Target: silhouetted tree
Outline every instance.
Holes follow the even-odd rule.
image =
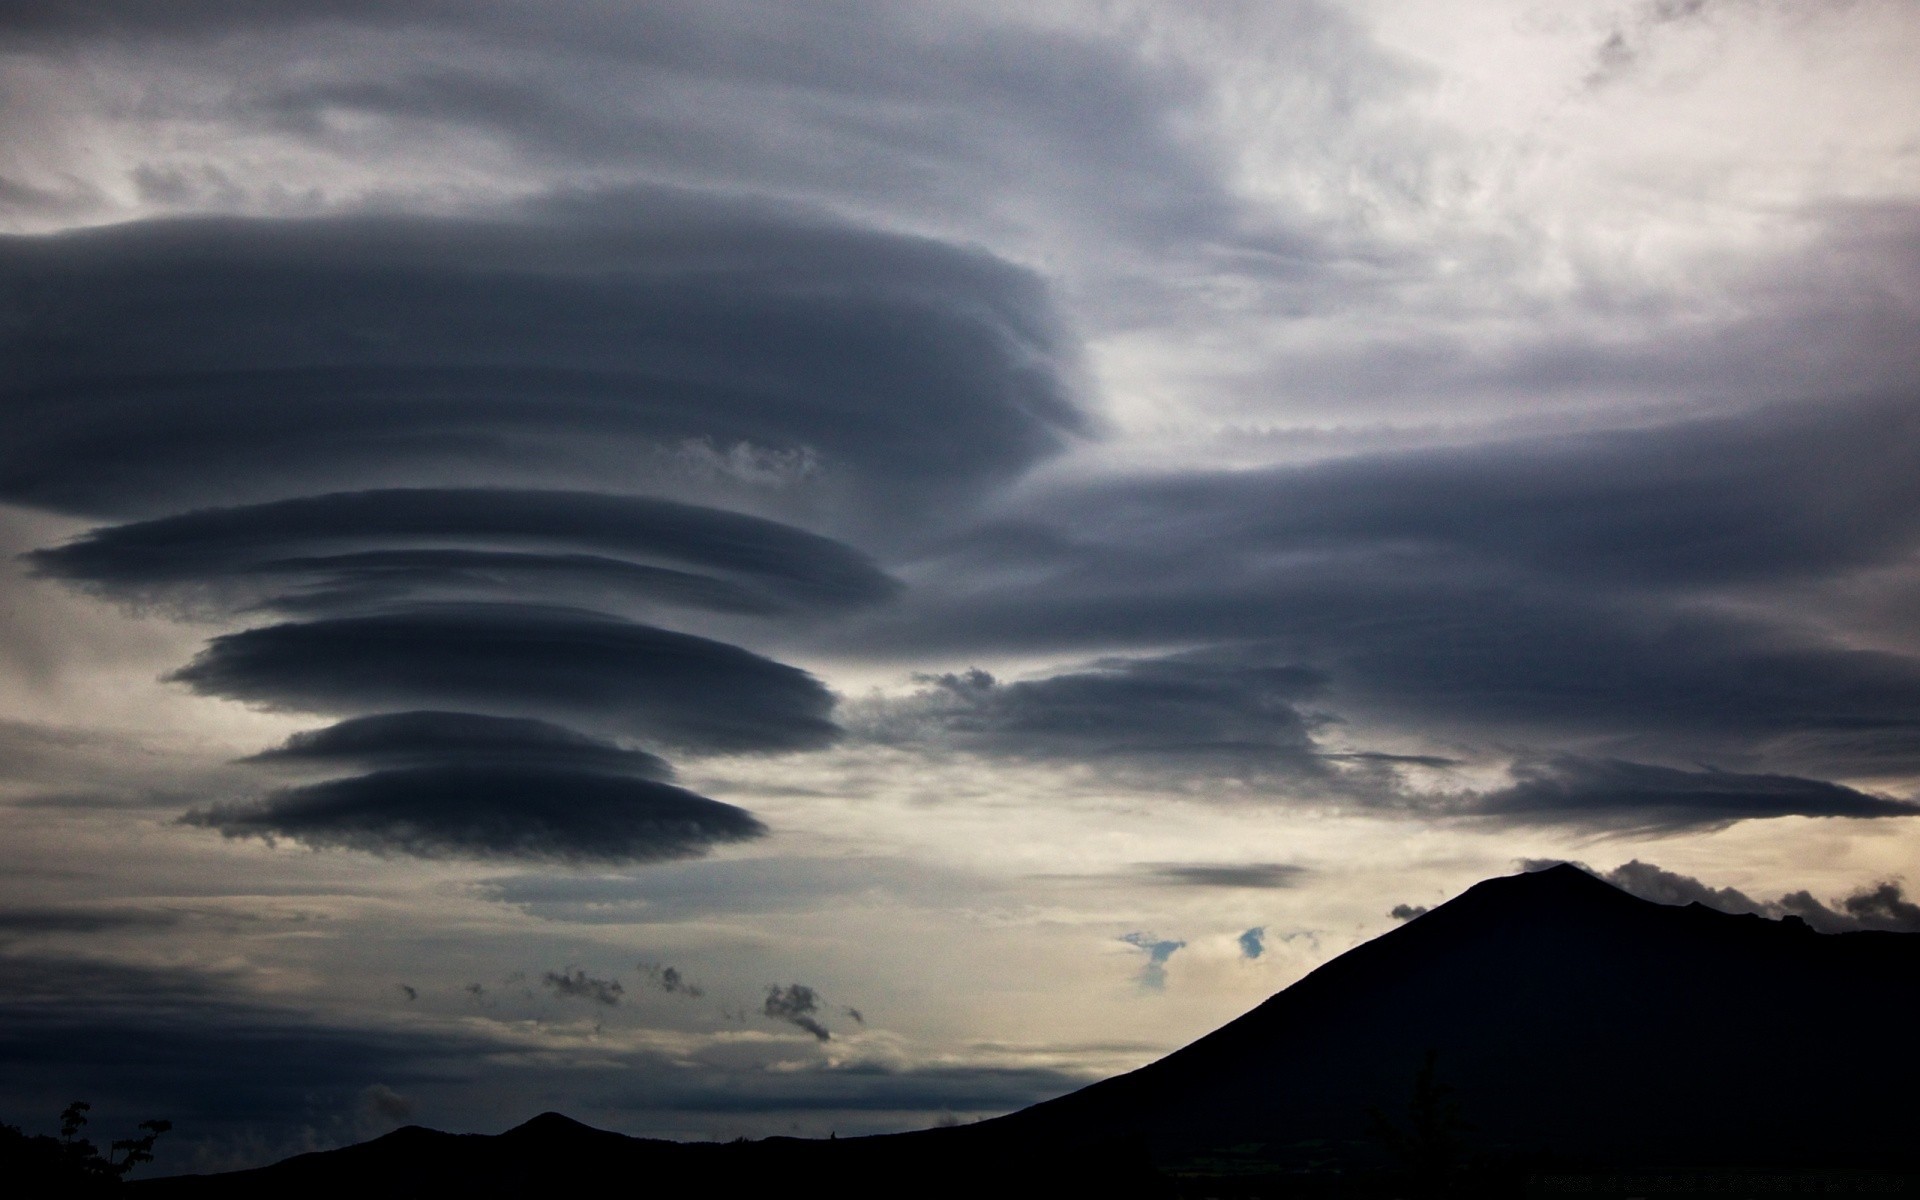
[[[28,1135],[17,1127],[0,1124],[0,1180],[17,1194],[26,1196],[83,1194],[116,1186],[133,1167],[153,1159],[152,1149],[158,1137],[172,1128],[168,1120],[141,1121],[142,1136],[114,1141],[104,1157],[90,1140],[78,1135],[88,1122],[90,1103],[75,1100],[61,1112],[60,1136]]]
[[[1463,1163],[1464,1144],[1460,1135],[1473,1128],[1462,1116],[1449,1086],[1439,1080],[1437,1072],[1437,1051],[1429,1048],[1415,1076],[1413,1091],[1407,1105],[1408,1124],[1403,1129],[1376,1108],[1370,1110],[1377,1137],[1385,1143],[1416,1194],[1443,1195]]]

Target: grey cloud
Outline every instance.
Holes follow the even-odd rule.
[[[64,1096],[85,1095],[99,1112],[133,1112],[167,1117],[176,1124],[173,1145],[163,1143],[159,1171],[185,1171],[192,1146],[257,1133],[279,1145],[305,1137],[348,1142],[365,1135],[348,1124],[333,1126],[327,1114],[351,1114],[360,1091],[377,1080],[408,1088],[467,1078],[497,1045],[471,1034],[419,1029],[399,1031],[343,1024],[249,1000],[235,991],[231,979],[204,973],[47,956],[13,955],[7,961],[7,988],[0,995],[0,1120],[39,1126],[47,1119],[44,1081],[55,1081]]]
[[[1163,561],[1238,573],[1264,556],[1296,569],[1324,571],[1361,553],[1418,570],[1441,558],[1454,572],[1541,572],[1632,588],[1658,589],[1807,577],[1896,559],[1920,542],[1920,487],[1910,466],[1920,455],[1920,414],[1905,399],[1770,407],[1648,428],[1362,456],[1303,466],[1103,481],[1039,500],[1028,545],[1066,568],[1090,566],[1094,555],[1156,553]],[[1071,531],[1048,546],[1044,531]]]
[[[278,791],[255,803],[218,805],[191,813],[183,820],[220,830],[227,837],[289,838],[309,845],[428,857],[518,858],[567,862],[643,862],[697,856],[713,845],[762,837],[766,828],[745,811],[660,782],[559,767],[483,765],[444,765],[393,769]]]
[[[917,512],[1010,476],[1060,448],[1087,424],[1065,393],[1055,323],[1036,280],[986,255],[925,240],[858,231],[788,210],[675,192],[555,204],[496,221],[387,217],[286,221],[197,218],[0,241],[0,293],[15,297],[1,345],[0,410],[18,433],[0,456],[0,496],[57,509],[122,514],[387,484],[498,482],[624,487],[639,462],[689,489],[717,469],[734,495],[766,501],[766,482],[810,483],[798,502],[879,516]]]
[[[989,881],[918,860],[889,858],[788,858],[772,857],[662,864],[632,875],[512,875],[479,881],[475,890],[486,899],[514,906],[540,919],[575,924],[618,924],[680,921],[719,913],[762,914],[830,910],[837,906],[872,903],[875,897],[897,906],[935,906],[950,912],[993,895]]]
[[[375,1083],[370,1085],[361,1092],[360,1102],[369,1113],[391,1124],[399,1124],[409,1120],[414,1116],[415,1106],[412,1101],[387,1085]]]
[[[567,767],[665,781],[673,779],[672,767],[659,757],[543,721],[443,711],[413,711],[354,718],[321,729],[296,733],[281,745],[248,757],[245,762],[308,768],[344,766],[386,768],[432,766],[453,763]]]
[[[1424,914],[1429,911],[1428,907],[1423,905],[1411,905],[1402,903],[1396,905],[1390,910],[1389,914],[1394,920],[1403,921],[1411,920]]]
[[[178,923],[178,914],[146,910],[105,908],[84,906],[42,907],[0,907],[0,941],[44,935],[92,934],[165,928]]]
[[[1170,764],[1213,761],[1226,769],[1281,769],[1310,775],[1320,768],[1312,735],[1315,720],[1296,705],[1322,691],[1325,677],[1310,669],[1268,662],[1257,650],[1239,649],[1230,654],[1209,650],[1155,657],[1104,659],[1087,668],[1027,681],[1003,682],[982,670],[920,677],[925,687],[912,697],[879,706],[861,732],[880,741],[943,742],[981,753],[1021,758],[1117,758]]]
[[[768,520],[718,509],[645,497],[561,491],[409,488],[328,494],[236,508],[209,509],[94,530],[77,540],[25,556],[36,570],[121,599],[325,611],[422,596],[442,599],[531,587],[547,596],[657,603],[747,614],[843,609],[875,603],[892,595],[897,586],[863,556],[840,543]]]
[[[608,1006],[618,1006],[625,989],[617,980],[591,977],[582,968],[575,968],[570,971],[557,972],[549,971],[544,974],[542,982],[562,997],[581,999]]]
[[[1276,863],[1142,863],[1138,868],[1158,881],[1174,885],[1215,888],[1266,889],[1293,887],[1308,870],[1297,865]]]
[[[1348,716],[1410,723],[1433,736],[1528,741],[1599,735],[1635,739],[1665,755],[1772,756],[1780,765],[1817,774],[1896,774],[1919,764],[1913,734],[1920,726],[1920,659],[1895,648],[1912,640],[1891,622],[1877,649],[1835,641],[1801,612],[1821,609],[1820,587],[1902,563],[1919,544],[1920,421],[1909,403],[1836,403],[1755,411],[1627,433],[1527,440],[1464,450],[1372,455],[1313,467],[1197,473],[1066,487],[1022,498],[1003,520],[918,565],[907,605],[862,627],[868,642],[897,650],[1023,651],[1210,643],[1213,661],[1289,662],[1326,678],[1316,702]],[[957,677],[933,695],[935,717],[967,716],[997,691]]]
[[[819,1001],[817,993],[809,986],[798,984],[790,984],[783,988],[777,985],[769,985],[762,1009],[763,1014],[772,1019],[788,1022],[807,1032],[823,1043],[831,1039],[831,1032],[813,1015],[818,1011]]]
[[[594,727],[649,737],[682,748],[723,752],[792,750],[818,747],[835,739],[831,694],[811,675],[731,645],[579,610],[532,605],[478,604],[421,607],[375,616],[347,617],[261,627],[215,638],[193,662],[168,677],[207,694],[289,709],[324,712],[387,707],[457,706],[500,715],[557,716]]]
[[[1837,784],[1791,776],[1750,774],[1713,770],[1689,770],[1611,759],[1597,759],[1566,755],[1541,763],[1516,766],[1514,785],[1478,795],[1468,809],[1480,815],[1640,830],[1667,830],[1723,826],[1740,820],[1787,816],[1872,818],[1920,815],[1920,805],[1866,793]]]

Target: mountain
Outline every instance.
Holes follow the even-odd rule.
[[[651,1185],[747,1188],[827,1179],[841,1195],[1054,1194],[1352,1194],[1478,1178],[1490,1194],[1531,1170],[1920,1168],[1920,935],[1872,932],[1819,935],[1793,917],[1780,921],[1643,902],[1569,865],[1534,873],[1491,880],[1332,961],[1230,1024],[1154,1064],[1008,1116],[960,1128],[830,1142],[777,1139],[734,1145],[684,1145],[625,1138],[548,1114],[495,1138],[407,1128],[372,1142],[227,1175],[156,1180],[137,1185],[157,1196],[506,1194],[531,1188],[648,1180]]]

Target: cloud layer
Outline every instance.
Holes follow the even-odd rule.
[[[189,604],[225,600],[228,608],[263,606],[307,612],[350,611],[402,599],[453,599],[522,593],[614,603],[647,603],[757,615],[857,608],[884,600],[898,588],[865,557],[840,543],[779,523],[724,510],[644,497],[561,491],[414,488],[327,494],[238,508],[203,510],[95,530],[65,545],[26,556],[36,570],[115,597],[146,603],[175,598]]]
[[[495,221],[373,216],[301,221],[175,220],[0,242],[0,287],[37,297],[1,337],[0,410],[20,433],[0,456],[0,497],[91,514],[148,513],[384,483],[630,481],[635,465],[682,488],[752,496],[783,487],[828,510],[858,498],[866,518],[956,499],[1053,453],[1086,424],[1060,385],[1054,321],[1037,281],[984,254],[857,229],[778,207],[670,192],[565,203]]]
[[[392,769],[281,790],[255,803],[216,806],[188,815],[190,823],[215,828],[228,837],[288,838],[315,847],[335,847],[427,857],[513,858],[565,862],[642,862],[697,856],[713,845],[764,836],[766,827],[742,810],[657,781],[555,767],[480,765],[440,765]]]
[[[419,607],[386,614],[267,626],[216,637],[196,659],[170,677],[202,693],[304,712],[349,712],[371,708],[460,707],[501,715],[551,715],[680,747],[710,751],[769,751],[817,747],[834,740],[833,697],[812,675],[730,645],[586,611],[530,605],[476,604]]]

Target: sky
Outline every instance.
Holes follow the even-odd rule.
[[[415,1124],[493,1133],[548,1109],[627,1133],[682,1138],[875,1133],[994,1116],[1151,1061],[1477,879],[1571,859],[1650,899],[1806,918],[1826,930],[1920,925],[1920,372],[1920,13],[1902,0],[1274,0],[1247,4],[324,0],[15,1],[0,15],[0,1118],[45,1132],[68,1100],[89,1099],[103,1134],[168,1117],[158,1172],[246,1166]]]

